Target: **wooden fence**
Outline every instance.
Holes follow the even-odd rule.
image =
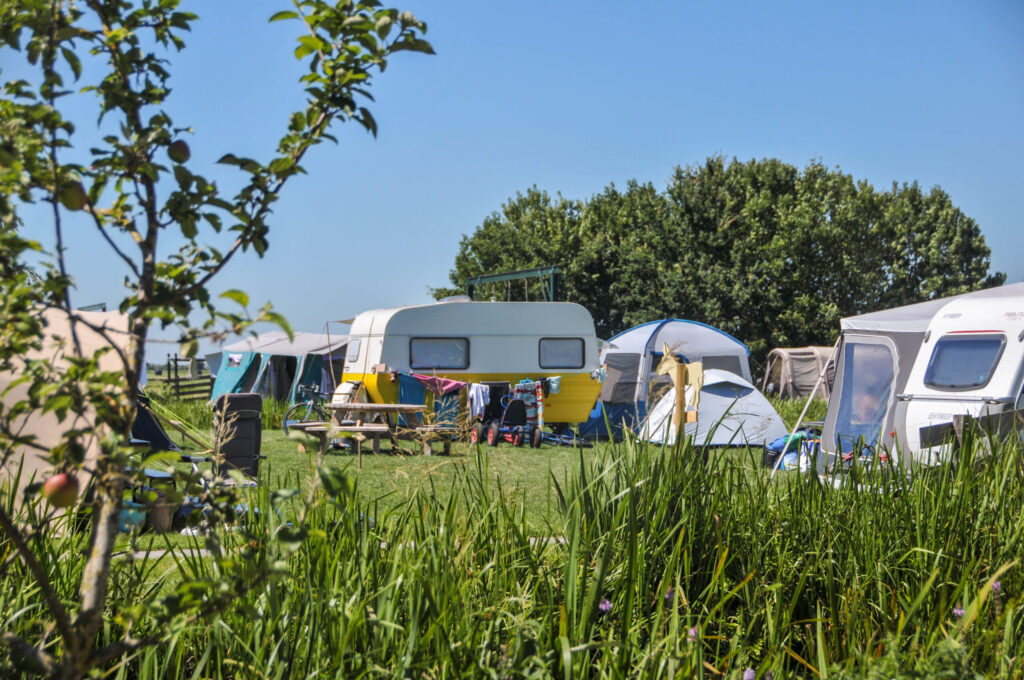
[[[201,359],[195,359],[196,365],[192,371],[187,370],[191,360],[182,358],[176,355],[168,355],[166,368],[164,374],[150,378],[155,381],[159,381],[169,386],[169,391],[175,398],[183,400],[210,400],[214,379],[205,369],[205,361]],[[186,370],[180,370],[184,364]]]

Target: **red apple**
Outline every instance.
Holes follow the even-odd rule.
[[[67,473],[59,473],[49,478],[45,483],[43,487],[43,494],[50,504],[59,508],[63,508],[72,505],[75,501],[79,490],[79,486],[77,478]]]

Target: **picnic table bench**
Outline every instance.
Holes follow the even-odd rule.
[[[433,455],[435,441],[442,441],[444,454],[450,454],[451,435],[458,433],[456,427],[442,424],[423,424],[422,415],[426,408],[424,404],[336,403],[324,406],[338,414],[339,423],[323,422],[298,423],[292,426],[318,437],[320,441],[321,451],[325,452],[331,439],[351,435],[355,441],[358,465],[361,469],[362,443],[369,438],[374,453],[380,453],[380,438],[386,438],[396,447],[398,439],[413,439],[422,443],[424,455]],[[405,416],[409,422],[403,426],[398,424],[399,416]],[[380,417],[382,422],[368,422],[368,418]],[[349,422],[344,419],[345,415],[349,415]]]

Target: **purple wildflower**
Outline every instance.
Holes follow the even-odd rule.
[[[748,668],[743,671],[742,680],[756,680],[756,673],[753,668]]]
[[[606,599],[602,599],[598,606],[599,610],[603,613],[609,612],[612,608],[612,604],[609,599],[605,598]]]
[[[1002,586],[1000,581],[996,580],[997,581],[994,581],[992,585],[992,589],[995,594],[999,594],[1001,591]]]
[[[693,642],[697,641],[698,637],[698,629],[695,625],[689,629],[688,634],[688,639],[687,637],[688,642]]]
[[[953,612],[954,616],[958,618],[962,618],[964,616],[965,612],[964,608],[958,607],[954,607]]]

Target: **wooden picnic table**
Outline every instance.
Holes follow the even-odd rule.
[[[326,452],[330,439],[345,435],[354,435],[358,465],[361,469],[362,441],[370,438],[373,453],[379,453],[381,436],[389,439],[393,446],[397,446],[397,440],[405,434],[398,422],[400,416],[406,416],[408,421],[408,433],[421,439],[426,456],[432,454],[431,439],[440,437],[444,444],[444,452],[449,454],[450,446],[448,435],[455,433],[455,429],[422,424],[422,415],[426,409],[425,404],[367,403],[330,403],[323,406],[337,414],[338,423],[318,422],[295,424],[299,428],[320,438],[321,452]],[[372,422],[379,417],[381,422]]]

